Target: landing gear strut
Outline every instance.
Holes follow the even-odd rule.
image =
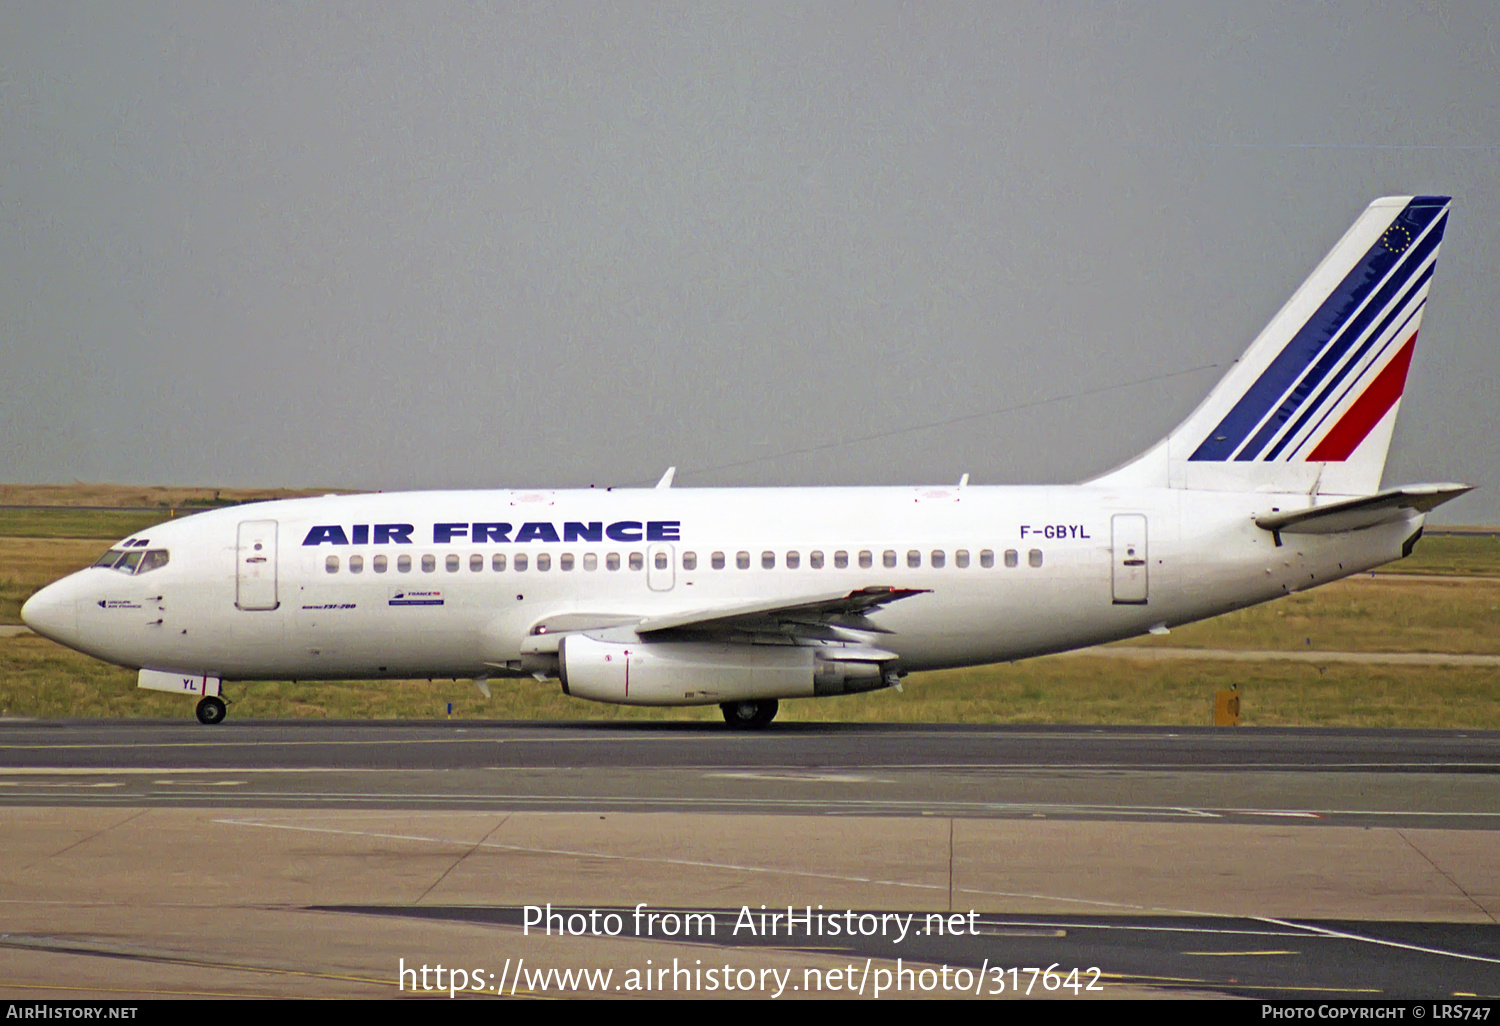
[[[227,713],[227,707],[223,700],[214,696],[208,696],[201,699],[197,705],[196,712],[199,722],[206,725],[214,725],[223,721]]]
[[[760,729],[769,725],[777,713],[780,704],[776,699],[749,701],[721,703],[721,708],[726,722],[734,729]]]

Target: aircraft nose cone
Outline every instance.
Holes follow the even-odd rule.
[[[26,601],[21,610],[21,618],[28,627],[38,634],[67,645],[77,632],[76,600],[71,588],[62,587],[60,582],[43,588]]]

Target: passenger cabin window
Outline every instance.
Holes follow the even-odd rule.
[[[809,553],[808,559],[809,567],[813,569],[821,569],[824,565],[824,555],[822,551],[816,550]]]
[[[980,566],[987,569],[994,567],[994,554],[992,550],[985,549],[980,551]]]
[[[513,559],[513,567],[516,572],[525,572],[528,567],[528,556],[524,553],[517,553]]]
[[[449,554],[445,560],[445,565],[447,572],[456,572],[460,569],[461,563],[460,557],[456,554]]]
[[[586,553],[583,558],[583,567],[585,571],[590,572],[596,571],[598,566],[598,558],[596,553]]]
[[[800,556],[798,552],[794,551],[788,551],[785,557],[785,564],[788,569],[797,569],[800,564]]]
[[[388,561],[386,555],[376,555],[372,560],[372,568],[375,573],[382,574],[386,572],[388,567]]]
[[[897,553],[893,550],[884,550],[882,558],[884,568],[895,568],[897,565]]]
[[[397,563],[398,572],[402,573],[406,573],[410,572],[412,565],[411,556],[403,554],[398,556]]]
[[[363,556],[356,554],[350,556],[348,562],[348,566],[350,574],[358,574],[362,572],[364,567]]]
[[[564,553],[559,558],[559,570],[566,572],[571,572],[574,568],[574,557],[572,553]]]
[[[654,554],[653,562],[656,570],[666,570],[669,566],[669,558],[666,552],[659,551]]]
[[[638,571],[644,568],[644,557],[642,553],[638,552],[633,552],[629,554],[629,566],[631,570]]]
[[[330,574],[334,574],[338,572],[339,566],[339,557],[336,555],[328,555],[325,560],[325,571]]]
[[[917,550],[909,550],[907,554],[907,566],[910,568],[921,568],[921,553]]]
[[[844,550],[837,550],[834,555],[834,566],[838,569],[845,569],[848,565],[848,553]]]
[[[941,568],[945,566],[945,553],[941,550],[933,550],[930,555],[930,565],[934,568]]]
[[[606,568],[610,571],[618,571],[621,566],[621,562],[619,554],[614,552],[609,552],[606,557]]]
[[[1008,568],[1014,568],[1018,566],[1018,555],[1016,550],[1006,550],[1004,554],[1004,565]]]
[[[1028,565],[1033,568],[1040,568],[1043,564],[1043,555],[1041,550],[1037,549],[1031,549],[1028,554]]]
[[[774,569],[776,562],[776,557],[774,552],[770,551],[763,551],[761,557],[761,565],[763,569]]]
[[[750,568],[750,554],[746,551],[739,551],[736,555],[736,564],[737,568],[742,570]]]
[[[682,554],[682,566],[684,570],[695,570],[697,565],[697,558],[694,552],[689,551]]]
[[[967,568],[969,565],[969,552],[965,549],[961,549],[955,551],[954,558],[956,568]]]
[[[482,572],[484,569],[484,558],[482,554],[476,554],[470,555],[469,566],[471,572]]]
[[[492,571],[498,572],[502,572],[506,570],[507,558],[505,554],[497,553],[492,556],[491,563]]]
[[[871,550],[862,550],[859,554],[858,559],[859,567],[863,569],[870,569],[873,565],[873,556]]]
[[[535,562],[537,571],[542,572],[549,571],[551,567],[551,556],[547,553],[538,553]]]
[[[436,567],[436,557],[431,554],[424,554],[421,559],[421,568],[424,573],[430,573],[435,571]]]
[[[713,569],[718,570],[724,569],[726,564],[725,554],[721,551],[715,551],[711,557],[711,564]]]

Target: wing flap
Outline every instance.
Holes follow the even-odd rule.
[[[869,587],[846,593],[832,593],[794,601],[773,600],[705,610],[697,610],[644,619],[634,629],[641,636],[676,631],[714,632],[727,631],[794,633],[805,636],[831,636],[834,628],[876,633],[891,633],[872,623],[866,615],[888,604],[929,590],[889,587]]]

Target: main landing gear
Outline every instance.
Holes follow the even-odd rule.
[[[207,725],[214,725],[223,721],[227,713],[226,703],[221,698],[214,696],[207,696],[200,700],[196,708],[196,714],[200,723]]]
[[[769,725],[777,713],[780,704],[776,699],[768,700],[751,700],[724,703],[720,706],[726,722],[732,729],[760,729]]]

